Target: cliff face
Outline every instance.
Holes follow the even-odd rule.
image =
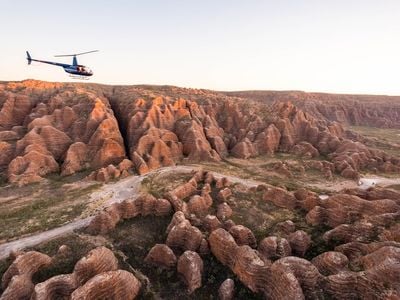
[[[290,101],[300,108],[317,118],[340,122],[341,124],[360,126],[368,126],[384,128],[400,128],[400,96],[362,95],[333,94],[317,93],[309,93],[297,91],[244,91],[242,92],[228,92],[227,95],[251,99],[264,103],[283,102]]]
[[[0,167],[6,168],[7,176],[10,182],[22,184],[40,180],[42,176],[55,172],[60,172],[65,176],[87,168],[98,168],[111,163],[119,163],[125,156],[122,137],[116,120],[107,99],[103,96],[101,91],[92,90],[75,85],[48,83],[33,81],[25,81],[25,82],[2,85],[0,89],[0,148],[4,149],[0,162]]]
[[[333,171],[350,178],[357,178],[359,169],[367,168],[380,169],[384,171],[400,171],[400,161],[380,151],[370,149],[355,139],[349,141],[340,122],[375,122],[385,114],[384,104],[381,110],[375,110],[372,102],[367,102],[359,109],[352,107],[353,112],[340,113],[347,110],[342,102],[324,105],[316,100],[304,102],[295,95],[289,99],[295,102],[278,102],[271,104],[230,96],[210,91],[171,87],[135,86],[118,86],[114,87],[86,84],[65,84],[34,81],[25,82],[0,84],[0,168],[4,169],[10,182],[21,184],[38,181],[45,175],[56,171],[66,176],[85,169],[102,169],[91,177],[96,178],[116,178],[126,170],[130,163],[125,161],[117,169],[109,164],[117,165],[125,158],[130,158],[137,173],[142,174],[157,168],[187,161],[218,161],[229,155],[245,159],[263,154],[272,154],[278,151],[291,152],[307,157],[326,156],[334,165]],[[400,119],[396,103],[382,126],[395,126]]]

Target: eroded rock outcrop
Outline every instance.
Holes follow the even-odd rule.
[[[203,238],[202,232],[196,227],[191,225],[188,220],[185,220],[172,227],[167,237],[166,244],[173,249],[179,249],[183,251],[189,250],[191,251],[195,251],[199,248]]]
[[[98,298],[134,299],[141,287],[141,283],[129,272],[118,270],[118,262],[112,251],[104,247],[99,247],[92,250],[79,260],[74,267],[73,273],[54,276],[45,281],[35,285],[31,299],[35,300],[58,299],[62,298],[81,299],[100,299]]]
[[[304,299],[305,295],[308,297],[315,297],[321,294],[320,283],[323,277],[311,263],[303,259],[295,257],[286,257],[279,260],[272,264],[268,259],[262,259],[257,252],[246,245],[242,246],[238,246],[231,235],[223,229],[217,229],[210,234],[209,240],[211,251],[221,263],[230,268],[249,289],[255,292],[263,293],[267,299],[285,299],[289,297],[291,299]]]
[[[218,291],[219,299],[222,300],[230,300],[234,299],[235,285],[233,280],[229,278],[228,278],[221,284]]]
[[[291,193],[281,188],[270,187],[264,194],[263,199],[266,201],[270,201],[276,205],[276,206],[285,208],[294,209],[297,204],[297,200]]]
[[[274,236],[270,236],[265,238],[259,243],[258,250],[261,256],[267,259],[273,260],[288,256],[290,256],[292,251],[289,242],[284,238],[279,238]]]
[[[95,216],[87,228],[87,231],[94,234],[98,233],[103,234],[108,232],[114,228],[121,219],[129,219],[140,215],[145,216],[149,215],[162,216],[170,214],[172,210],[170,202],[165,199],[158,199],[149,194],[145,194],[133,199],[128,199],[119,203],[115,203],[108,207],[102,212]]]
[[[34,288],[34,292],[31,299],[34,300],[60,299],[64,298],[69,297],[72,293],[78,286],[75,276],[72,274],[65,274],[61,275],[57,275],[41,283],[36,284]]]
[[[0,298],[1,300],[22,299],[29,299],[33,291],[34,286],[32,282],[32,276],[42,268],[50,265],[52,260],[49,256],[35,251],[30,251],[19,255],[18,255],[2,277],[1,286],[4,292]]]
[[[222,221],[224,221],[228,219],[232,216],[233,212],[232,208],[230,207],[228,203],[224,202],[220,204],[219,204],[217,208],[217,217]]]
[[[349,261],[347,257],[343,254],[339,252],[332,251],[328,251],[323,253],[312,259],[312,263],[316,266],[320,273],[327,276],[336,274],[340,272],[348,270],[348,265]]]
[[[351,223],[365,216],[376,215],[388,213],[394,213],[398,212],[400,208],[397,203],[392,200],[386,199],[369,201],[352,195],[343,194],[339,194],[330,197],[323,203],[318,206],[316,206],[311,210],[307,216],[307,220],[312,224],[326,224],[332,227],[335,227],[344,223]]]
[[[190,251],[186,251],[178,258],[177,269],[178,273],[182,275],[187,286],[189,294],[190,294],[202,285],[203,263],[202,259],[196,252]]]
[[[8,164],[7,174],[9,181],[20,185],[38,181],[49,173],[59,172],[63,175],[69,175],[87,168],[100,168],[111,163],[118,163],[125,158],[125,152],[122,137],[116,120],[107,99],[97,89],[83,88],[74,85],[26,81],[24,82],[5,85],[6,92],[4,102],[0,101],[0,133],[7,142],[16,141],[14,148],[4,144],[5,151],[0,162]],[[9,132],[7,136],[2,133]]]
[[[145,259],[146,262],[153,264],[157,266],[167,268],[171,268],[175,266],[177,262],[177,258],[173,252],[167,245],[163,244],[155,244],[157,245],[153,246],[147,255]]]
[[[232,226],[229,230],[229,233],[232,235],[236,242],[239,246],[244,245],[248,245],[253,248],[257,248],[257,242],[255,237],[252,231],[248,228],[242,225],[234,225],[236,226]]]
[[[303,257],[311,244],[311,239],[309,235],[305,232],[301,230],[297,230],[289,235],[288,238],[289,243],[293,252],[297,254],[299,256]]]
[[[103,272],[117,270],[118,266],[118,262],[114,255],[112,251],[107,248],[103,247],[99,247],[92,250],[85,256],[76,263],[73,273],[75,277],[78,284],[82,285],[94,276]]]
[[[82,286],[73,292],[71,296],[71,300],[92,299],[125,299],[134,300],[139,293],[142,284],[139,281],[132,273],[122,270],[118,270],[116,271],[111,271],[102,273],[95,276]]]

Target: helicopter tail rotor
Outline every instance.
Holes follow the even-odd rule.
[[[32,61],[32,59],[28,51],[26,51],[27,57],[28,65],[30,65]]]

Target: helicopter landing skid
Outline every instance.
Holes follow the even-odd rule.
[[[70,78],[80,80],[89,80],[90,78],[86,76],[78,75],[70,75],[69,74]]]

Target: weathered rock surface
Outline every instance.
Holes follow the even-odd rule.
[[[32,295],[32,300],[60,299],[70,296],[75,289],[76,289],[78,285],[75,278],[72,274],[67,274],[63,275],[59,275],[52,277],[44,282],[37,284],[34,289],[34,293]]]
[[[228,203],[224,202],[220,204],[219,204],[217,208],[217,217],[222,221],[224,221],[228,219],[232,216],[233,212],[232,208],[230,207]]]
[[[53,171],[67,176],[91,167],[94,171],[88,178],[107,182],[136,172],[142,174],[154,169],[189,161],[218,161],[228,155],[245,158],[281,151],[298,155],[303,165],[295,170],[290,162],[275,162],[267,169],[285,180],[303,174],[308,170],[317,170],[326,178],[333,179],[335,174],[357,180],[361,170],[400,172],[400,160],[381,151],[367,147],[365,138],[345,130],[338,121],[343,118],[328,108],[323,112],[312,104],[310,112],[286,101],[267,106],[261,103],[247,104],[241,99],[203,90],[182,89],[174,87],[111,87],[32,82],[0,84],[0,169],[6,171],[9,181],[20,185],[40,180]],[[377,187],[366,190],[353,189],[329,194],[328,199],[320,199],[317,194],[301,187],[294,192],[265,184],[251,189],[260,198],[254,202],[240,200],[241,187],[229,179],[200,170],[187,182],[165,193],[160,199],[147,195],[113,204],[94,218],[87,230],[94,234],[105,234],[114,229],[119,222],[139,216],[165,216],[175,212],[168,227],[165,244],[156,244],[143,259],[149,264],[171,269],[176,265],[191,294],[200,287],[203,270],[202,258],[212,255],[223,265],[230,269],[241,282],[254,293],[261,293],[266,299],[320,299],[326,296],[333,299],[396,298],[399,294],[400,192]],[[22,264],[24,254],[15,253],[14,262],[2,278],[3,299],[28,298],[36,299],[67,298],[135,298],[141,286],[132,274],[118,270],[118,262],[110,249],[96,248],[76,263],[73,273],[58,275],[32,286],[32,275],[41,268],[40,259]],[[221,286],[219,294],[222,299],[232,299],[234,290],[233,281],[227,280]],[[251,205],[247,219],[240,215],[247,204]],[[380,125],[387,126],[399,118],[392,114],[389,121]],[[65,249],[56,255],[67,257],[71,251]],[[360,117],[357,111],[366,109],[357,107],[353,114],[354,119]],[[257,240],[252,230],[259,236],[263,231],[265,238]],[[368,120],[377,120],[377,114]]]
[[[167,268],[171,268],[175,266],[177,262],[177,258],[173,252],[167,245],[163,244],[155,244],[157,245],[153,246],[147,255],[145,259],[146,262],[153,264],[157,266]]]
[[[263,199],[266,201],[270,201],[276,205],[276,206],[290,209],[294,209],[297,204],[297,200],[291,193],[281,188],[270,187],[264,194]]]
[[[108,207],[102,212],[95,216],[87,228],[87,231],[94,234],[103,234],[108,232],[114,228],[122,219],[129,219],[139,215],[146,216],[148,215],[163,216],[170,214],[172,210],[170,202],[165,199],[157,199],[149,194],[145,194],[133,199],[127,199],[119,203],[115,203]]]
[[[276,261],[271,267],[272,272],[276,271],[279,272],[283,270],[288,274],[292,274],[297,280],[300,286],[305,297],[309,299],[316,299],[321,298],[322,294],[322,283],[323,277],[315,266],[308,261],[304,259],[292,256],[288,257],[282,258]]]
[[[134,299],[140,290],[141,284],[131,273],[124,271],[118,270],[118,262],[112,251],[104,247],[99,247],[92,250],[79,260],[74,267],[73,273],[69,274],[56,275],[43,282],[36,284],[32,292],[31,300],[64,299]]]
[[[378,127],[385,128],[400,128],[400,122],[399,118],[400,112],[400,106],[398,105],[399,97],[395,96],[359,95],[332,94],[322,93],[310,93],[298,91],[284,91],[280,92],[268,91],[250,91],[248,92],[230,92],[225,94],[231,96],[235,96],[262,101],[263,103],[286,102],[288,98],[296,105],[307,111],[310,114],[319,119],[325,119],[349,125]]]
[[[167,237],[166,244],[173,249],[179,249],[183,251],[189,250],[194,251],[198,250],[200,246],[203,236],[202,232],[196,227],[191,225],[188,220],[185,220],[172,227]]]
[[[219,299],[222,300],[230,300],[234,299],[235,285],[233,280],[229,278],[228,278],[221,284],[218,291]]]
[[[211,251],[221,263],[230,268],[236,275],[251,291],[263,293],[267,299],[298,299],[304,299],[305,295],[308,297],[316,297],[321,294],[320,287],[320,283],[323,277],[311,263],[301,258],[291,257],[282,258],[271,265],[271,262],[260,257],[257,252],[246,245],[242,246],[238,246],[231,235],[223,229],[217,229],[210,234],[209,240]]]
[[[335,227],[341,224],[347,223],[351,223],[366,216],[390,213],[395,213],[400,210],[400,206],[395,201],[387,199],[377,200],[371,200],[371,201],[360,198],[356,196],[344,194],[338,194],[328,198],[325,202],[313,208],[307,216],[307,220],[312,224],[325,224],[331,227]]]
[[[340,272],[348,270],[348,265],[349,261],[347,257],[343,254],[339,252],[332,251],[328,251],[323,253],[316,257],[312,259],[312,263],[316,266],[320,273],[327,276],[336,274]]]
[[[266,259],[275,260],[283,257],[290,256],[292,251],[289,242],[284,238],[279,238],[274,236],[270,236],[265,238],[259,243],[258,250],[261,256]]]
[[[331,117],[327,111],[321,112],[316,109],[315,98],[310,106],[297,99],[286,98],[295,102],[278,102],[272,105],[255,101],[250,108],[245,100],[210,91],[183,89],[172,87],[163,88],[90,86],[27,81],[18,83],[2,83],[0,107],[0,139],[2,151],[0,165],[8,166],[8,180],[20,184],[38,181],[42,177],[53,172],[69,175],[88,168],[100,169],[112,164],[117,166],[127,155],[132,161],[135,171],[141,174],[160,167],[174,165],[180,161],[217,161],[228,155],[244,158],[265,154],[272,154],[277,151],[293,152],[305,158],[314,158],[325,154],[331,162],[321,163],[325,175],[331,179],[333,171],[347,178],[357,179],[360,170],[367,168],[391,172],[400,172],[400,160],[377,150],[370,149],[363,144],[364,139],[347,133],[339,123],[344,120]],[[400,123],[398,115],[390,112],[390,122],[382,127]],[[126,172],[117,167],[125,177]],[[123,137],[128,151],[126,154]],[[367,119],[371,116],[362,115]]]
[[[103,272],[109,271],[113,271],[118,269],[118,262],[114,255],[112,251],[107,248],[103,247],[99,247],[92,250],[84,257],[79,260],[75,265],[73,273],[75,277],[78,284],[82,285],[94,276]]]
[[[22,299],[29,299],[33,291],[34,286],[32,282],[32,276],[42,268],[51,265],[51,258],[48,256],[39,252],[34,251],[30,251],[25,253],[18,255],[14,261],[2,276],[1,287],[4,292],[0,298],[1,300]]]
[[[189,213],[195,214],[196,216],[200,216],[205,215],[212,204],[212,198],[208,196],[203,197],[199,195],[195,195],[190,198],[190,199],[188,203],[188,207]]]
[[[309,235],[305,232],[301,230],[298,230],[288,236],[288,240],[290,245],[293,252],[302,257],[306,252],[307,251],[311,244],[311,239]]]
[[[257,248],[257,242],[255,237],[252,231],[248,228],[242,225],[235,225],[229,229],[229,233],[232,235],[236,242],[239,246],[244,245],[248,245],[253,248]]]
[[[211,232],[217,229],[222,227],[222,224],[216,216],[212,215],[207,215],[203,220],[203,227],[209,232]]]
[[[189,294],[190,294],[202,285],[203,263],[202,259],[196,252],[190,251],[186,251],[178,258],[177,269],[178,273],[182,275],[187,286]]]
[[[102,273],[95,276],[82,286],[73,292],[71,296],[71,300],[107,299],[127,299],[131,300],[136,298],[139,293],[142,284],[139,281],[133,274],[123,270],[118,270],[116,271],[111,271]]]
[[[0,164],[8,164],[7,176],[10,182],[22,185],[27,183],[39,181],[43,177],[50,173],[59,172],[63,175],[69,175],[87,168],[100,168],[111,163],[119,163],[125,156],[122,136],[108,100],[97,89],[83,88],[74,85],[26,81],[20,83],[5,85],[6,92],[4,101],[0,101],[0,133],[6,141],[16,140],[15,148],[3,143],[4,151],[0,160]],[[3,132],[7,130],[14,130],[12,136],[9,133],[7,139]]]
[[[227,188],[223,188],[225,189],[220,190],[217,195],[217,200],[221,201],[222,202],[226,202],[229,198],[230,197],[232,196],[232,192],[231,189]]]

